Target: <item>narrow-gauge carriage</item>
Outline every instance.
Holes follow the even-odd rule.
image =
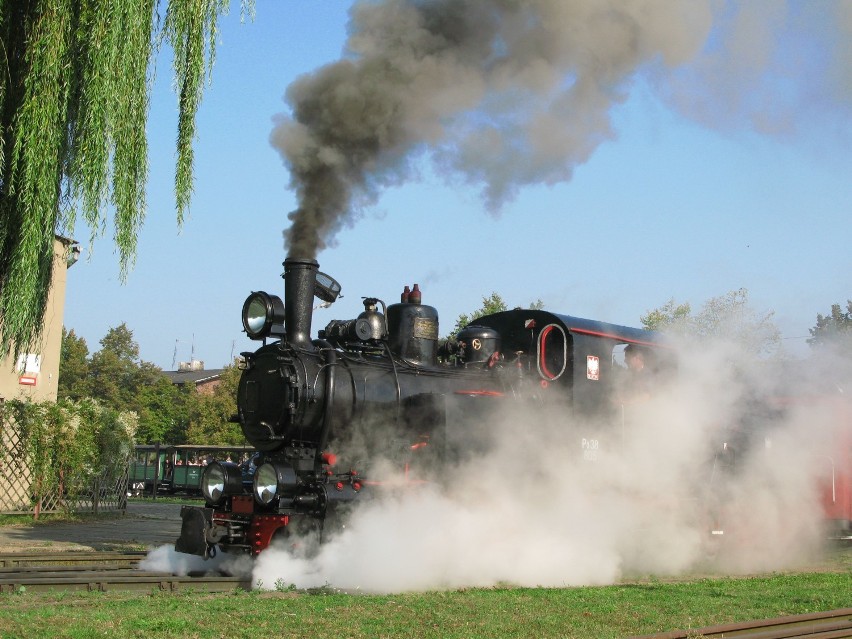
[[[202,473],[207,464],[215,460],[232,461],[248,470],[247,464],[255,450],[243,446],[188,445],[155,445],[137,445],[129,464],[129,489],[133,495],[154,494],[160,492],[175,493],[200,494],[200,485]]]
[[[364,298],[364,311],[356,319],[331,321],[315,340],[310,338],[313,296],[332,303],[341,291],[338,282],[319,271],[316,261],[290,258],[285,261],[285,304],[277,297],[260,291],[249,296],[243,307],[243,324],[249,336],[264,343],[255,353],[244,353],[244,369],[238,391],[238,419],[249,442],[261,453],[250,495],[244,491],[240,470],[235,463],[221,460],[207,466],[201,484],[205,507],[183,507],[178,551],[207,556],[221,550],[257,554],[290,528],[326,527],[350,506],[374,493],[381,478],[372,475],[371,462],[376,457],[396,461],[408,480],[438,462],[470,454],[494,410],[504,413],[512,405],[543,411],[587,425],[615,417],[615,400],[626,372],[614,360],[627,344],[644,349],[650,370],[663,375],[669,364],[658,334],[539,310],[512,310],[484,317],[459,332],[457,340],[439,345],[437,310],[421,302],[418,289],[390,306],[378,298]],[[601,453],[601,443],[591,426],[588,432],[574,431],[577,456],[591,462]],[[346,454],[357,447],[359,455]]]

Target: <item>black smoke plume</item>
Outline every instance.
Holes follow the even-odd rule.
[[[299,198],[285,237],[289,254],[312,258],[386,186],[404,181],[418,152],[429,151],[441,172],[480,187],[486,208],[494,213],[524,185],[564,183],[603,141],[614,137],[610,110],[625,100],[640,74],[675,109],[703,123],[720,127],[745,126],[764,133],[790,134],[808,114],[824,118],[826,105],[843,104],[847,114],[852,85],[847,70],[852,59],[852,5],[843,2],[789,3],[779,0],[743,2],[636,0],[367,0],[354,3],[344,58],[296,80],[285,93],[292,115],[280,117],[270,138],[291,172],[291,185]]]

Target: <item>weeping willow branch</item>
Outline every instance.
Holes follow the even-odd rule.
[[[204,87],[205,71],[205,50],[207,54],[206,73],[211,73],[215,54],[218,15],[227,10],[229,0],[186,0],[181,2],[171,2],[165,20],[164,33],[174,52],[175,87],[180,103],[177,140],[178,160],[176,169],[175,190],[179,220],[187,208],[192,189],[192,172],[193,156],[192,143],[195,137],[195,118]]]
[[[191,198],[195,118],[212,69],[219,17],[228,11],[228,0],[0,0],[0,351],[19,353],[37,345],[52,275],[54,234],[71,234],[80,215],[92,232],[91,241],[105,232],[108,208],[113,211],[114,241],[120,257],[120,274],[123,280],[135,261],[137,237],[145,216],[145,189],[148,172],[146,129],[154,54],[162,42],[174,50],[175,85],[179,98],[176,177],[175,182],[178,225],[182,220]],[[251,12],[252,0],[242,0],[243,16]],[[161,5],[165,5],[165,20],[159,21]]]

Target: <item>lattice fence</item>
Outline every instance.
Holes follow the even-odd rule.
[[[96,513],[125,510],[127,504],[128,464],[118,464],[116,472],[105,467],[91,482],[70,493],[67,489],[62,487],[38,497],[34,494],[30,460],[21,432],[11,415],[0,413],[0,514],[32,514],[58,512],[91,512]]]

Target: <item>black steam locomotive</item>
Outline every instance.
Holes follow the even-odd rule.
[[[404,483],[428,477],[428,469],[468,454],[493,415],[517,404],[551,408],[550,415],[583,416],[582,423],[592,423],[612,407],[617,378],[625,369],[614,362],[613,353],[629,344],[642,349],[659,364],[659,338],[651,332],[536,310],[512,310],[483,317],[460,331],[455,340],[439,343],[438,312],[422,302],[418,286],[404,292],[400,302],[388,305],[378,298],[364,298],[364,311],[356,319],[331,321],[313,340],[310,336],[314,295],[329,304],[339,296],[340,285],[319,269],[315,260],[290,258],[284,262],[285,304],[277,297],[263,292],[251,293],[243,307],[243,324],[250,337],[264,342],[256,352],[244,354],[244,369],[238,391],[238,420],[247,439],[257,450],[253,483],[244,485],[242,470],[234,463],[218,461],[206,466],[201,484],[206,506],[182,508],[182,529],[176,550],[208,557],[220,550],[258,554],[277,537],[295,530],[324,530],[338,521],[350,507],[386,486],[371,465],[377,457],[397,463]],[[577,433],[577,450],[582,459],[593,462],[600,449],[596,436]]]

